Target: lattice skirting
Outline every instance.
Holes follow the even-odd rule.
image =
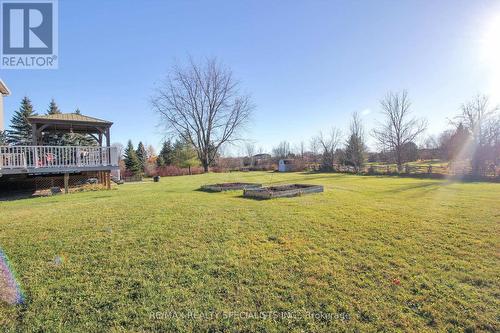
[[[36,191],[43,190],[47,190],[53,187],[59,187],[64,190],[64,175],[49,175],[47,176],[33,176],[29,177],[25,176],[21,177],[4,177],[0,178],[0,191],[5,190],[31,190]],[[105,183],[105,177],[103,172],[85,172],[77,174],[70,174],[68,183],[69,187],[76,187],[85,184],[88,180],[93,178],[97,180],[98,183],[103,184]]]

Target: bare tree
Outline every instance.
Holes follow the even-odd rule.
[[[425,150],[426,149],[434,150],[439,148],[439,142],[438,138],[434,135],[429,135],[424,141],[422,146]]]
[[[274,147],[272,151],[273,152],[273,156],[277,159],[283,159],[289,157],[290,153],[291,155],[290,143],[286,141],[281,141],[278,146]]]
[[[317,142],[321,148],[322,152],[322,169],[327,170],[331,170],[333,166],[335,156],[335,152],[340,143],[342,139],[342,134],[340,130],[336,128],[332,128],[329,134],[325,136],[321,131],[316,139]]]
[[[498,159],[500,135],[500,115],[498,114],[499,108],[498,106],[491,107],[487,96],[483,95],[479,95],[461,106],[461,114],[455,118],[455,124],[462,125],[469,133],[471,140],[468,147],[463,147],[461,151],[470,156],[461,156],[460,158],[470,157],[472,164],[472,170],[475,175],[479,174],[481,169],[486,168],[486,162],[489,161],[496,163]]]
[[[255,166],[254,165],[255,146],[255,144],[251,142],[247,142],[245,146],[246,151],[246,155],[248,159],[248,161],[251,167]]]
[[[251,142],[248,142],[245,144],[246,156],[252,158],[255,154],[255,144]]]
[[[382,150],[392,152],[399,170],[401,172],[404,161],[404,148],[408,143],[412,142],[422,134],[427,129],[427,122],[423,119],[419,119],[411,116],[411,109],[410,111],[411,102],[409,101],[407,91],[400,93],[389,92],[381,101],[381,112],[385,118],[384,122],[379,123],[379,127],[373,130],[373,135]]]
[[[318,163],[318,157],[320,150],[320,144],[318,141],[318,137],[316,136],[314,137],[312,137],[309,144],[309,148],[312,153],[313,157],[313,161],[314,163]]]
[[[455,118],[460,123],[461,123],[469,130],[477,145],[485,145],[489,144],[496,139],[495,131],[491,131],[496,127],[495,124],[498,120],[496,117],[499,109],[498,106],[490,107],[488,97],[484,95],[478,95],[472,100],[466,103],[461,106],[461,114]]]
[[[123,144],[116,142],[117,143],[113,143],[111,146],[117,149],[117,151],[119,159],[122,159],[124,152],[124,148]]]
[[[165,81],[163,86],[158,89],[152,103],[154,110],[160,114],[165,122],[164,124],[168,130],[178,135],[195,147],[198,157],[206,173],[214,161],[222,145],[239,140],[238,133],[246,124],[253,109],[249,96],[240,94],[237,81],[233,77],[232,71],[221,64],[215,59],[209,59],[203,64],[197,64],[191,59],[186,67],[174,66]]]
[[[346,149],[345,153],[346,163],[352,165],[355,169],[358,173],[363,166],[365,161],[365,156],[366,148],[364,138],[364,131],[361,119],[360,118],[357,112],[353,113],[350,125],[350,131],[349,136],[346,143]]]

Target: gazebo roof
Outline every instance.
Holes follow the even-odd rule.
[[[103,126],[110,126],[114,123],[104,120],[79,114],[75,113],[62,113],[60,114],[31,116],[27,119],[32,123],[41,123],[45,124],[50,123],[59,123],[84,125]]]
[[[10,95],[10,91],[3,81],[0,78],[0,94],[4,96],[6,96]]]
[[[113,124],[112,122],[75,113],[60,114],[46,115],[39,115],[28,117],[28,120],[33,128],[33,144],[36,145],[40,142],[42,142],[43,134],[53,132],[60,132],[88,134],[95,138],[102,145],[102,136],[105,136],[106,140],[106,145],[110,146],[110,129]]]

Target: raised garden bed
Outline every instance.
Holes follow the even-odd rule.
[[[220,192],[234,190],[236,190],[257,189],[262,187],[262,184],[252,183],[223,183],[219,184],[203,185],[200,189],[204,191],[215,192]]]
[[[324,190],[323,186],[319,185],[297,184],[291,184],[287,185],[284,185],[267,187],[255,189],[244,189],[244,196],[246,197],[262,199],[267,199],[283,197],[290,197],[299,196],[304,194],[317,193],[323,192]]]

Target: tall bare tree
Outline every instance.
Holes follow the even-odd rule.
[[[500,148],[499,142],[500,140],[500,118],[498,106],[490,106],[489,98],[484,95],[479,95],[470,101],[465,103],[461,107],[461,114],[456,117],[455,123],[464,127],[469,133],[471,139],[468,147],[463,147],[461,151],[470,156],[460,156],[460,158],[470,158],[473,172],[476,176],[485,168],[488,161],[494,163],[499,160]]]
[[[299,144],[299,153],[301,158],[304,159],[305,151],[305,145],[304,141],[301,141]]]
[[[411,116],[411,103],[405,90],[401,93],[396,93],[390,92],[380,101],[381,107],[381,112],[385,118],[373,132],[373,135],[382,149],[393,153],[399,171],[401,171],[402,167],[405,162],[404,155],[404,148],[406,144],[413,142],[426,130],[427,126],[426,120],[413,117]]]
[[[246,156],[251,158],[255,155],[256,147],[255,149],[255,144],[252,142],[247,142],[245,145]]]
[[[331,170],[333,167],[335,156],[335,152],[340,143],[342,139],[342,132],[336,128],[332,128],[329,133],[325,136],[321,131],[315,141],[320,145],[322,152],[322,157],[321,168],[325,170]]]
[[[247,142],[245,146],[246,154],[249,163],[251,167],[254,166],[255,145],[253,142]]]
[[[350,131],[349,136],[346,143],[345,156],[346,162],[354,167],[356,172],[359,172],[363,166],[365,161],[365,156],[366,148],[364,140],[364,131],[361,119],[360,118],[357,112],[353,113],[350,125]]]
[[[309,148],[312,153],[313,157],[313,161],[314,163],[318,163],[319,158],[318,158],[320,150],[320,145],[318,141],[318,137],[316,136],[315,136],[311,138],[309,144]]]
[[[207,59],[205,63],[199,64],[190,59],[187,66],[173,66],[162,87],[157,90],[152,102],[154,110],[162,116],[166,128],[194,146],[198,157],[206,173],[217,156],[219,150],[223,144],[239,140],[238,132],[245,126],[254,108],[249,96],[240,93],[239,84],[233,77],[231,70],[224,66],[215,59]]]
[[[286,141],[282,141],[277,146],[272,149],[273,156],[277,159],[284,159],[289,157],[291,153],[290,143]]]

